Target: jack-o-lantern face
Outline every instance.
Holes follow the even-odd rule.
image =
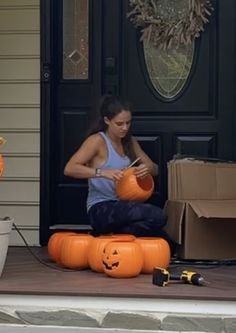
[[[120,263],[121,258],[119,253],[118,249],[114,249],[114,250],[111,249],[110,253],[106,255],[105,262],[103,259],[103,264],[106,270],[113,270],[118,268]],[[105,250],[104,248],[104,253],[106,254]]]
[[[143,254],[141,248],[138,244],[133,241],[112,241],[105,245],[103,256],[103,262],[104,272],[109,276],[122,278],[131,277],[137,276],[140,272],[142,268],[143,262]]]
[[[129,234],[113,234],[111,235],[107,235],[95,237],[93,239],[91,242],[88,254],[88,258],[89,266],[93,271],[100,272],[104,272],[103,263],[102,261],[103,257],[104,248],[106,244],[113,240],[132,241],[133,241],[137,238],[133,235]]]

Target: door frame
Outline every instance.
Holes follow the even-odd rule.
[[[47,245],[47,236],[50,225],[51,215],[50,192],[50,172],[51,168],[49,156],[50,156],[50,134],[51,112],[52,93],[51,80],[51,46],[52,38],[51,34],[52,10],[51,11],[52,0],[40,0],[40,23],[41,27],[40,42],[40,117],[40,189],[40,220],[39,241],[41,245]]]

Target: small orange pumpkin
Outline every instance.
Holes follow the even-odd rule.
[[[2,176],[4,169],[4,160],[2,155],[0,153],[0,178]]]
[[[137,243],[140,245],[143,252],[143,257],[144,257],[142,270],[140,271],[143,273],[152,273],[155,266],[156,267],[166,268],[169,266],[171,254],[170,253],[170,248],[168,243],[165,239],[156,237],[137,237],[135,241]]]
[[[2,176],[4,169],[4,160],[2,155],[0,153],[0,177]],[[2,137],[0,137],[0,145],[4,145],[7,141]]]
[[[123,241],[115,240],[110,242],[105,246],[103,256],[103,261],[104,271],[107,275],[111,277],[122,278],[129,278],[137,276],[141,271],[143,264],[143,255],[142,250],[139,244],[134,241]]]
[[[127,169],[126,169],[122,178],[118,183],[117,181],[116,190],[117,196],[122,200],[144,201],[145,201],[152,195],[154,188],[154,182],[153,177],[149,174],[146,176],[142,178],[137,178],[134,173],[135,169],[136,168],[132,167]]]
[[[98,272],[104,272],[103,264],[102,260],[104,248],[105,248],[106,244],[115,239],[116,240],[121,240],[132,241],[136,238],[134,235],[126,234],[113,234],[111,235],[107,235],[95,237],[93,239],[91,242],[88,254],[88,260],[89,266],[93,271]]]
[[[57,263],[60,263],[60,249],[62,240],[65,236],[72,235],[76,235],[76,233],[74,232],[66,231],[62,231],[60,232],[56,232],[49,237],[47,248],[49,257],[54,261]]]
[[[60,260],[62,265],[68,268],[75,269],[84,269],[88,268],[88,252],[90,245],[91,241],[93,238],[93,236],[86,234],[81,234],[79,235],[69,235],[63,238],[61,245],[60,256]]]

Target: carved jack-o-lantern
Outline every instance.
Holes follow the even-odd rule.
[[[88,254],[88,260],[89,266],[93,271],[100,272],[104,272],[104,270],[102,260],[103,252],[106,245],[108,243],[113,240],[122,240],[131,241],[135,240],[136,237],[134,235],[126,234],[113,234],[111,235],[107,235],[96,237],[93,238],[91,242]]]
[[[105,246],[103,256],[103,260],[104,272],[108,275],[112,277],[123,278],[128,278],[137,276],[141,271],[143,264],[143,253],[139,244],[138,244],[133,241],[125,241],[115,240],[110,242]]]

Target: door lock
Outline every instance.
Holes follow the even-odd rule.
[[[117,71],[116,58],[114,57],[106,57],[105,60],[105,73],[108,75],[115,75]]]

